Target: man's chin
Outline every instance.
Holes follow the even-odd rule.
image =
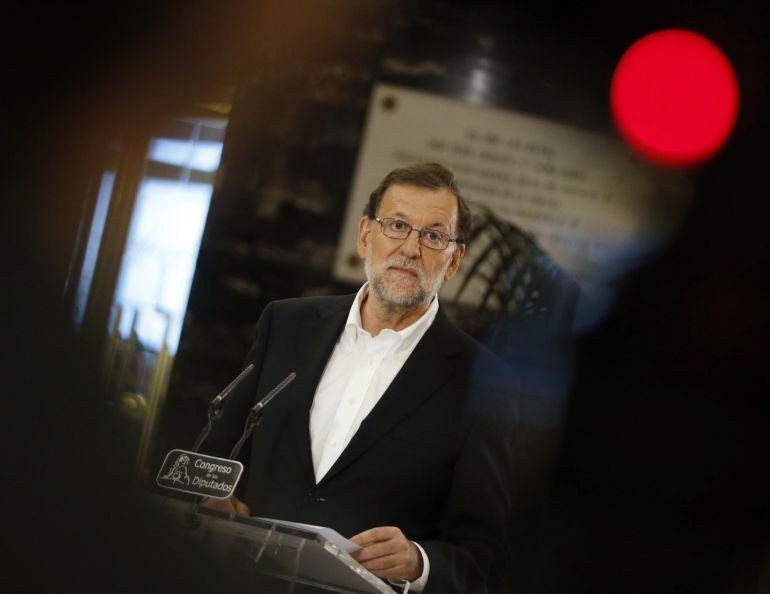
[[[392,287],[387,287],[377,292],[380,299],[384,304],[397,308],[408,309],[419,307],[425,301],[425,297],[422,291],[408,290],[399,290]]]

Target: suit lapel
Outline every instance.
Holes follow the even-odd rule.
[[[294,398],[290,420],[290,432],[295,436],[294,441],[298,447],[303,471],[310,485],[315,485],[315,475],[312,462],[309,417],[314,395],[322,374],[334,347],[342,331],[355,295],[333,304],[319,307],[316,312],[316,318],[299,329],[299,333],[294,342],[297,365],[297,376],[293,392]]]
[[[456,332],[440,309],[435,320],[402,367],[376,405],[364,420],[346,448],[319,483],[325,483],[348,466],[382,437],[409,415],[448,381],[452,373],[451,356],[460,350],[458,343],[452,339]]]

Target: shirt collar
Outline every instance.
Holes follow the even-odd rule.
[[[369,290],[369,285],[367,281],[359,290],[351,307],[347,319],[341,340],[352,348],[358,333],[369,335],[362,325],[361,314],[361,305]],[[411,337],[416,336],[417,341],[432,323],[439,309],[438,295],[435,295],[428,308],[420,318],[407,327],[399,331],[384,329],[380,334],[394,334],[398,343],[408,342]]]

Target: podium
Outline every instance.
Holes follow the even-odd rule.
[[[199,508],[193,512],[193,504],[165,497],[160,504],[169,517],[189,532],[191,540],[196,541],[213,558],[236,571],[255,578],[255,592],[303,594],[308,593],[373,594],[393,594],[394,590],[382,580],[367,570],[336,544],[321,535],[309,530],[287,526],[257,518],[245,518],[206,508]]]

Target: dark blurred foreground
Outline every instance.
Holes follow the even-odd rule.
[[[511,593],[700,593],[755,594],[770,592],[770,310],[770,236],[764,211],[767,127],[762,122],[743,132],[696,178],[696,204],[679,238],[659,260],[627,279],[614,315],[578,346],[577,378],[569,400],[560,452],[552,472],[535,473],[543,483],[527,491],[514,522]],[[54,166],[55,133],[44,132],[46,119],[67,119],[48,95],[52,83],[38,80],[40,87],[26,87],[17,106],[29,119],[22,118],[19,150],[5,155],[4,201],[14,199],[3,238],[2,271],[4,435],[10,447],[6,449],[5,513],[3,591],[12,592],[99,591],[104,592],[252,592],[254,586],[198,553],[187,536],[144,505],[128,479],[132,452],[125,451],[121,424],[105,407],[98,388],[99,360],[87,336],[77,337],[61,304],[61,256],[56,249],[56,227],[74,217],[68,198],[77,195],[77,185]],[[59,81],[69,98],[79,89],[78,70],[70,65],[71,82]],[[538,467],[538,445],[520,453],[525,465]],[[95,68],[92,54],[75,52],[70,58]],[[140,18],[125,25],[125,34],[143,26]],[[59,55],[51,58],[66,65],[66,44]]]

